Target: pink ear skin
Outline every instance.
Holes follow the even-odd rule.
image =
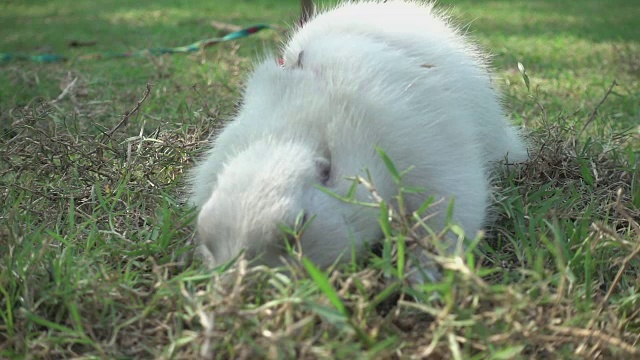
[[[302,62],[304,51],[301,51],[298,55],[297,61],[296,61],[294,65],[289,68],[293,69],[297,69],[295,68],[303,69],[303,64]],[[286,63],[284,58],[277,58],[276,63],[282,68],[287,68]]]

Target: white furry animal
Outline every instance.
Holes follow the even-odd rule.
[[[430,196],[444,200],[429,224],[435,229],[444,227],[447,202],[454,197],[454,219],[471,238],[483,227],[489,203],[491,168],[508,157],[510,163],[527,159],[527,151],[517,131],[509,125],[501,109],[499,94],[492,88],[491,77],[481,53],[426,2],[389,0],[345,3],[316,16],[296,31],[283,49],[283,67],[273,58],[258,65],[249,79],[244,96],[244,103],[237,116],[221,133],[192,174],[192,202],[198,209],[197,230],[199,240],[211,253],[215,266],[228,261],[244,249],[247,257],[265,265],[278,265],[287,254],[284,237],[278,229],[281,224],[292,226],[299,213],[304,212],[308,224],[301,238],[302,253],[320,266],[329,266],[340,258],[349,259],[352,248],[361,253],[367,243],[383,238],[377,219],[378,210],[346,203],[320,190],[319,185],[341,195],[346,194],[353,182],[345,178],[369,173],[380,197],[392,201],[398,190],[375,148],[381,147],[401,170],[414,167],[403,179],[404,185],[422,187],[425,193],[409,197],[405,203],[409,211],[415,210]],[[359,185],[355,197],[361,201],[371,202],[371,193]]]

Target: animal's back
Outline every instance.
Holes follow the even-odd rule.
[[[345,93],[366,93],[371,99],[378,98],[377,104],[393,103],[393,107],[411,108],[412,113],[423,112],[425,121],[432,122],[440,114],[444,114],[451,127],[460,130],[465,127],[482,146],[485,161],[503,160],[507,153],[510,161],[518,162],[527,159],[526,150],[516,130],[509,125],[502,112],[500,96],[493,81],[485,55],[454,26],[450,24],[447,15],[435,10],[432,3],[416,1],[381,1],[347,2],[334,9],[320,14],[294,34],[284,48],[284,64],[301,64],[317,74]],[[462,123],[456,123],[455,119],[462,119]]]

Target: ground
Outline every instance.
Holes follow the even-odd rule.
[[[440,1],[482,46],[491,52],[510,119],[526,128],[532,143],[532,161],[496,180],[493,207],[497,220],[462,258],[437,258],[444,270],[442,282],[413,289],[400,279],[404,255],[417,241],[410,230],[414,218],[394,208],[383,250],[366,265],[352,263],[325,273],[306,263],[292,265],[288,277],[274,269],[250,268],[242,261],[235,267],[209,270],[191,256],[194,212],[183,205],[184,177],[211,134],[232,117],[244,78],[256,56],[277,46],[299,14],[299,2],[270,0],[160,1],[140,3],[125,1],[28,0],[0,3],[0,53],[58,53],[71,56],[68,62],[48,63],[9,61],[0,63],[0,358],[398,358],[423,357],[467,359],[572,358],[640,358],[640,77],[640,9],[635,0],[531,1]],[[78,56],[102,51],[117,52],[148,48],[180,46],[224,34],[212,21],[243,26],[266,23],[279,28],[189,54],[81,61]]]

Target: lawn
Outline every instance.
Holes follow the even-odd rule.
[[[43,63],[19,61],[0,62],[0,358],[398,358],[421,357],[468,359],[573,358],[640,358],[640,23],[640,9],[635,0],[527,1],[440,0],[438,7],[449,9],[458,23],[491,53],[510,118],[525,127],[532,144],[532,161],[495,182],[494,212],[497,220],[463,258],[438,259],[445,275],[440,283],[411,288],[397,277],[408,220],[394,216],[381,252],[365,265],[352,263],[325,273],[293,264],[289,276],[276,269],[250,268],[241,260],[236,267],[207,270],[193,254],[193,211],[184,206],[184,176],[212,133],[232,117],[245,77],[254,59],[286,38],[286,27],[299,17],[299,2],[291,0],[133,1],[11,0],[0,3],[0,53],[58,53],[70,56],[69,62]],[[242,26],[266,23],[278,28],[188,54],[81,61],[82,54],[180,46],[225,34],[211,25],[212,20]],[[71,47],[71,41],[92,46]]]

